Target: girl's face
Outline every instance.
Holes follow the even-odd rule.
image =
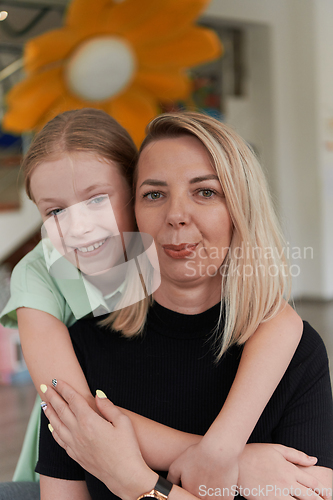
[[[205,148],[199,140],[190,136],[182,136],[178,138],[159,140],[149,144],[142,152],[139,158],[135,210],[139,231],[148,233],[155,239],[162,278],[177,283],[201,283],[208,279],[211,285],[215,279],[218,287],[221,283],[220,267],[226,256],[231,240],[233,227],[222,188],[215,172],[211,165],[209,156]]]
[[[34,199],[43,219],[45,228],[51,241],[57,250],[85,273],[91,275],[100,273],[123,261],[123,248],[120,234],[124,232],[133,232],[135,225],[131,199],[131,189],[117,165],[102,159],[91,153],[83,152],[76,152],[72,154],[65,154],[59,159],[42,163],[36,167],[31,176],[31,189]]]

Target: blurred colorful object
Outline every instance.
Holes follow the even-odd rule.
[[[142,141],[146,124],[159,112],[159,102],[186,99],[192,89],[186,72],[187,68],[215,59],[222,54],[221,43],[214,31],[193,24],[210,0],[93,0],[73,0],[68,10],[63,28],[51,31],[29,41],[25,48],[25,64],[26,78],[12,89],[7,96],[8,110],[4,117],[3,128],[16,133],[40,128],[55,115],[66,110],[87,107],[95,107],[104,110],[120,122],[131,134],[137,145]]]
[[[22,138],[19,136],[13,136],[8,134],[4,134],[0,129],[0,212],[10,210],[15,210],[19,208],[21,200],[20,193],[20,188],[22,184],[22,180],[19,174],[22,157],[21,153],[22,149]]]

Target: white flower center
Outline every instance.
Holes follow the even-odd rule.
[[[116,37],[107,36],[92,39],[82,43],[69,59],[66,69],[66,74],[67,82],[71,91],[76,95],[85,100],[94,101],[99,101],[108,99],[115,95],[125,88],[132,78],[136,65],[135,56],[129,45],[128,45],[121,39]]]

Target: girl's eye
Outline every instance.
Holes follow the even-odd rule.
[[[203,189],[198,192],[201,193],[202,193],[202,197],[207,198],[208,198],[212,197],[215,193],[216,192],[210,189]]]
[[[59,215],[65,212],[65,209],[55,209],[53,210],[48,213],[47,212],[47,216],[52,216]]]
[[[107,198],[108,200],[108,195],[101,195],[103,196],[98,196],[90,200],[89,200],[88,204],[99,204],[106,200]]]
[[[153,192],[149,192],[143,195],[143,198],[146,198],[153,201],[156,200],[160,199],[162,196],[163,195],[159,192],[155,192],[151,191]]]

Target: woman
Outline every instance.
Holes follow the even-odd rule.
[[[284,263],[278,259],[281,244],[262,174],[249,148],[227,127],[212,119],[196,114],[160,116],[152,122],[142,147],[136,175],[136,216],[139,229],[154,237],[161,268],[162,284],[154,294],[155,302],[148,316],[145,337],[135,344],[121,337],[107,336],[92,323],[80,324],[80,340],[77,327],[72,329],[72,340],[92,392],[102,386],[115,403],[180,430],[206,435],[203,439],[187,435],[194,445],[189,447],[188,439],[179,457],[180,433],[168,430],[171,450],[177,449],[174,459],[166,451],[165,467],[174,481],[180,476],[184,487],[194,479],[188,476],[188,463],[195,471],[205,466],[204,454],[218,453],[219,441],[216,447],[207,436],[216,436],[216,423],[206,432],[224,402],[237,369],[240,352],[238,346],[227,356],[221,357],[230,340],[243,344],[257,324],[278,311],[281,303]],[[332,453],[332,405],[327,362],[322,344],[311,328],[306,325],[302,341],[279,390],[271,400],[251,437],[254,442],[284,442],[314,453],[320,461],[310,473],[326,485],[331,481]],[[51,498],[76,490],[75,480],[85,478],[92,498],[108,498],[101,485],[65,459],[47,438],[44,421],[41,437],[41,454],[37,470],[42,473],[42,492]],[[299,499],[307,495],[304,486],[309,486],[309,474],[301,477],[292,476],[300,488]],[[129,363],[121,375],[119,394],[115,385],[119,361]],[[301,370],[306,369],[305,389],[300,391]],[[218,470],[214,470],[211,476],[213,484],[222,480]],[[229,423],[232,433],[238,429],[240,418]],[[140,374],[140,382],[148,380],[143,392],[135,383]],[[316,402],[322,414],[311,415],[311,407]],[[201,399],[199,403],[191,392],[195,385]],[[304,421],[297,419],[303,407],[307,409]],[[212,340],[212,332],[218,318],[220,323]],[[82,454],[74,457],[82,464],[86,463]],[[99,363],[93,362],[97,353],[96,349],[100,351]],[[135,355],[141,347],[139,359],[135,367]],[[314,445],[312,436],[315,432],[318,437]],[[274,361],[275,351],[266,364]],[[251,421],[252,411],[250,406],[247,410]],[[316,362],[309,353],[319,356]],[[105,475],[93,472],[103,480]],[[249,376],[248,391],[253,380]],[[109,362],[102,356],[109,353]],[[76,437],[81,437],[80,425]],[[85,489],[79,493],[88,496]],[[187,468],[182,474],[184,461]],[[139,396],[136,402],[133,391]]]

